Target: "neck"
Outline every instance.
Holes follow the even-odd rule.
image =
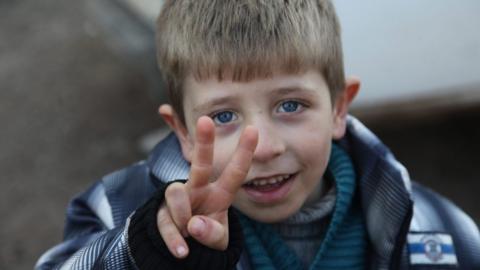
[[[334,186],[334,184],[332,180],[328,177],[322,177],[321,181],[319,181],[313,191],[307,198],[302,207],[303,208],[310,207],[320,201]]]

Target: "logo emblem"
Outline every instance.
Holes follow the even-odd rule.
[[[442,244],[441,239],[433,235],[434,236],[426,236],[421,239],[422,243],[423,241],[426,256],[433,262],[436,262],[442,259]]]
[[[408,233],[408,239],[407,239],[410,256],[410,263],[413,265],[457,265],[457,258],[456,256],[452,238],[449,234],[428,232],[424,233],[416,232]]]

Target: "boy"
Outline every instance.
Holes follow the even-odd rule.
[[[347,116],[349,106],[359,89],[359,79],[344,77],[339,25],[332,5],[328,0],[268,1],[174,0],[165,2],[158,20],[158,59],[167,83],[172,105],[162,105],[158,111],[174,132],[157,146],[147,160],[107,176],[72,201],[68,209],[64,242],[44,254],[37,264],[37,269],[61,268],[66,269],[278,269],[480,269],[480,234],[474,222],[446,199],[410,181],[405,170],[382,143],[354,118]]]

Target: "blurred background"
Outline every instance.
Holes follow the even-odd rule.
[[[165,100],[155,65],[153,37],[153,22],[162,1],[142,0],[97,0],[75,1],[43,0],[0,1],[0,173],[0,242],[0,269],[31,269],[43,251],[61,241],[65,209],[69,199],[106,173],[125,166],[144,157],[146,152],[164,133],[163,124],[156,113],[158,105]],[[408,169],[412,178],[447,196],[480,222],[480,207],[478,203],[480,148],[480,37],[478,33],[480,2],[475,0],[447,1],[420,0],[362,1],[334,0],[343,28],[345,57],[347,73],[359,75],[363,81],[362,91],[351,112],[363,121],[390,147],[397,157]]]

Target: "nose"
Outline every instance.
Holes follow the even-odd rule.
[[[257,146],[254,152],[253,160],[260,162],[266,162],[279,156],[285,152],[286,146],[280,130],[277,129],[273,123],[260,123],[256,122],[255,126],[258,130],[259,137]]]

